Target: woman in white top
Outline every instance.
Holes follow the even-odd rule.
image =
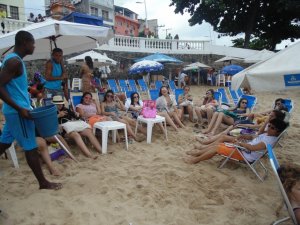
[[[174,96],[169,95],[169,92],[166,86],[162,86],[160,89],[159,96],[160,96],[156,101],[156,107],[158,111],[158,115],[162,116],[166,118],[166,122],[170,125],[176,130],[174,131],[178,131],[178,129],[173,120],[182,128],[186,128],[185,127],[182,123],[179,116],[181,113],[179,109],[177,109],[177,103]]]

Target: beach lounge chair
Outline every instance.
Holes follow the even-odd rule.
[[[132,92],[133,91],[138,91],[138,88],[137,88],[135,80],[131,79],[129,79],[128,82],[129,86]]]
[[[172,91],[175,92],[175,89],[177,89],[175,84],[174,80],[169,80],[169,86]]]
[[[178,89],[175,89],[175,97],[177,104],[178,102],[179,96],[184,94],[184,89],[180,89],[182,88]]]
[[[243,94],[244,96],[244,94],[241,88],[240,88],[236,91],[238,95],[238,97],[241,97]]]
[[[145,81],[143,80],[145,79],[138,79],[138,83],[141,91],[148,91],[149,89]]]
[[[231,97],[234,104],[237,105],[237,104],[239,100],[238,94],[237,94],[235,90],[233,90],[230,88],[229,87],[229,92]]]
[[[162,81],[156,80],[155,83],[155,87],[156,89],[160,89],[163,85]]]
[[[151,100],[156,100],[159,96],[159,90],[157,89],[150,89],[149,91],[149,95]]]
[[[284,99],[283,104],[284,102],[284,104],[288,110],[289,113],[292,113],[294,106],[293,101],[290,99]]]
[[[108,79],[107,82],[110,90],[111,89],[114,93],[118,93],[119,91],[118,85],[117,84],[115,80],[113,79]]]
[[[119,80],[119,83],[120,91],[123,92],[129,91],[129,88],[125,80]]]
[[[79,78],[73,78],[72,83],[71,90],[74,91],[81,91],[82,85],[82,80]]]
[[[217,91],[215,91],[214,94],[215,101],[216,99],[218,101],[219,105],[221,105],[222,93]]]
[[[222,97],[221,99],[222,105],[223,103],[227,105],[230,105],[229,99],[225,88],[219,88],[216,90],[222,94]]]
[[[247,99],[248,102],[247,107],[251,110],[249,111],[253,111],[253,110],[257,102],[257,100],[256,96],[252,95],[244,95],[244,94],[240,96],[240,98],[244,98]]]
[[[294,224],[297,225],[297,223],[295,215],[293,211],[293,209],[289,200],[287,194],[285,190],[278,174],[279,163],[278,161],[271,145],[269,145],[267,146],[268,154],[269,158],[272,169],[275,175],[276,180],[278,184],[281,194],[283,198],[284,202],[289,214],[289,216],[276,221],[273,223],[271,224],[275,225],[279,224],[288,220],[291,219]]]
[[[225,84],[226,80],[225,74],[219,74],[218,73],[217,78],[216,86],[220,86],[223,85],[225,88]]]
[[[132,93],[136,92],[137,91],[133,91],[127,90],[129,91],[125,91],[126,98],[129,98],[130,99]]]

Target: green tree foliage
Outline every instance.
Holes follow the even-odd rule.
[[[205,21],[211,24],[215,31],[227,36],[234,36],[241,33],[245,33],[243,47],[248,48],[250,43],[251,38],[257,38],[267,43],[268,49],[274,50],[277,44],[286,39],[300,38],[300,28],[299,24],[300,16],[300,0],[201,0],[170,0],[173,2],[169,5],[175,5],[175,13],[182,13],[187,12],[192,16],[189,20],[190,25],[201,24]]]
[[[249,47],[247,48],[251,49],[256,50],[270,49],[270,45],[269,44],[266,40],[262,40],[257,38],[250,40]],[[245,40],[243,38],[240,38],[232,40],[233,46],[234,47],[243,48]]]

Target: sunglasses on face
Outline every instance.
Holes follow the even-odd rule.
[[[206,96],[207,95],[211,94],[211,92],[206,92]]]
[[[107,98],[112,98],[114,96],[112,95],[107,95]]]
[[[243,102],[245,101],[241,102],[241,104],[247,104],[247,102]]]
[[[276,103],[276,105],[283,105],[281,104],[283,103],[280,102]]]
[[[133,96],[133,98],[139,98],[139,96]]]
[[[89,96],[85,96],[84,99],[91,99],[93,98]]]

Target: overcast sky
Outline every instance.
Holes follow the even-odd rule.
[[[195,25],[191,27],[188,22],[190,15],[186,13],[183,15],[174,13],[175,8],[174,6],[170,7],[171,0],[145,0],[147,7],[147,19],[158,19],[158,25],[162,25],[166,26],[159,29],[159,38],[165,38],[166,34],[165,29],[171,29],[167,31],[174,37],[177,33],[180,39],[185,40],[211,40],[213,44],[221,45],[232,46],[231,37],[226,37],[218,38],[218,33],[214,32],[211,25],[207,23],[203,23],[202,25]],[[114,0],[114,4],[116,5],[125,7],[133,11],[138,14],[140,19],[145,19],[145,11],[144,0]],[[40,12],[43,16],[45,12],[44,0],[25,0],[25,14],[29,15],[30,12],[34,12],[35,16]],[[286,45],[292,44],[289,42],[284,42],[277,47],[281,49]],[[243,38],[243,35],[238,36]],[[137,3],[135,2],[143,2],[141,3]]]

